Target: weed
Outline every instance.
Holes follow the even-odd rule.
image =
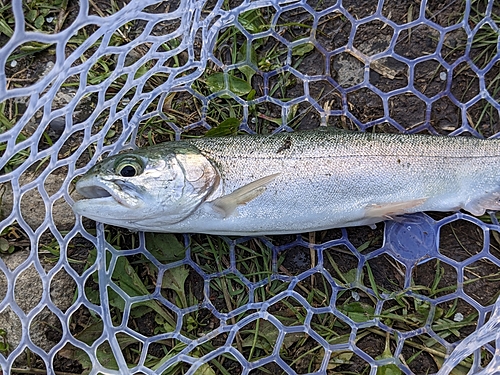
[[[7,340],[7,333],[5,330],[1,329],[0,330],[0,335],[2,342],[0,342],[0,352],[1,352],[5,355],[9,354],[10,350],[10,346]]]
[[[14,223],[1,231],[0,235],[0,254],[11,254],[15,252],[15,251],[24,250],[29,247],[30,242],[29,238],[25,232],[16,224],[18,223]]]

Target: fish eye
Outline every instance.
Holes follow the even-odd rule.
[[[142,173],[143,169],[142,165],[137,162],[128,160],[126,160],[118,163],[115,168],[116,173],[122,176],[123,177],[134,177]]]
[[[129,165],[125,165],[119,170],[119,174],[123,177],[133,177],[137,175],[137,171],[135,166]]]

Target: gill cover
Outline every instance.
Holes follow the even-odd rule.
[[[159,230],[163,227],[182,221],[191,215],[219,185],[220,178],[217,170],[200,152],[196,147],[182,142],[171,142],[143,149],[135,150],[135,154],[147,160],[142,173],[126,180],[133,181],[143,192],[144,207],[136,213],[130,223],[134,223]],[[122,173],[134,173],[130,165],[125,163],[120,169]]]
[[[170,202],[166,203],[171,207],[164,207],[164,212],[168,218],[164,218],[164,223],[171,224],[181,221],[190,215],[218,186],[220,182],[219,173],[211,163],[202,155],[198,152],[178,152],[170,161],[175,168],[180,168],[182,177],[182,181],[178,179],[169,193],[170,197]]]

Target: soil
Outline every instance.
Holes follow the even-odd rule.
[[[437,134],[448,134],[460,128],[462,117],[456,102],[465,103],[478,93],[479,83],[473,69],[460,63],[451,73],[433,58],[416,64],[411,75],[409,65],[393,56],[372,61],[368,72],[369,82],[376,90],[365,88],[350,90],[364,80],[364,65],[357,54],[346,52],[333,54],[329,62],[330,72],[323,71],[326,63],[324,52],[317,47],[301,58],[293,57],[302,73],[312,75],[328,74],[348,93],[343,96],[328,80],[309,82],[309,95],[323,108],[329,106],[331,110],[349,109],[353,117],[332,115],[322,118],[308,103],[299,104],[296,117],[292,120],[298,130],[307,130],[323,124],[354,131],[369,125],[375,132],[425,132]],[[492,304],[500,289],[498,278],[499,266],[488,259],[500,258],[500,235],[493,231],[486,233],[477,225],[467,220],[458,220],[441,227],[439,246],[441,259],[415,264],[411,271],[413,283],[428,288],[418,293],[430,298],[439,298],[462,287],[466,297],[459,300],[454,313],[469,317],[476,313],[474,301],[484,306]],[[427,26],[417,26],[400,34],[394,51],[401,56],[412,60],[433,53],[437,48],[436,30]],[[371,270],[373,279],[380,290],[397,293],[404,289],[404,266],[388,255],[370,258],[367,264]],[[388,45],[394,29],[378,21],[370,21],[359,27],[353,42],[356,49],[369,56],[382,52]],[[352,24],[333,12],[319,21],[316,38],[326,52],[334,51],[348,42]],[[34,83],[56,59],[51,48],[29,58],[19,59],[17,67],[7,66],[6,73],[13,85],[21,75],[25,86]],[[359,261],[351,247],[340,245],[324,250],[324,268],[339,284],[346,274],[356,269]],[[281,252],[280,275],[297,276],[318,264],[307,247],[293,246]],[[367,227],[346,229],[350,244],[366,256],[383,246],[384,227],[380,223],[375,231]],[[467,119],[480,135],[488,137],[500,131],[498,112],[486,110],[483,100],[467,110]],[[427,11],[434,23],[444,27],[459,22],[463,9],[462,1],[427,1]],[[406,360],[414,357],[408,367],[416,374],[437,372],[438,367],[431,356],[415,348],[424,342],[415,337],[405,346],[400,354]],[[383,7],[382,14],[400,25],[418,16],[419,1],[399,0]],[[453,65],[463,56],[464,32],[460,29],[447,33],[441,55],[448,66]],[[81,238],[76,238],[68,256],[77,262],[71,266],[81,275],[92,245]],[[373,332],[356,341],[357,347],[374,358],[383,352],[386,340]],[[195,108],[200,104],[186,91],[179,91],[175,99],[184,103],[178,111],[192,123],[202,120]],[[29,226],[35,229],[42,223],[45,211],[39,200],[29,196],[24,211]],[[360,20],[377,11],[373,1],[349,0],[342,3],[355,19]],[[156,315],[150,312],[132,320],[131,325],[144,335],[151,336],[157,326]],[[332,373],[359,373],[366,370],[367,362],[357,354],[344,363],[334,368]],[[386,115],[381,97],[406,86],[410,82],[425,98],[405,92],[391,96],[388,100],[388,114],[397,124],[377,121]],[[53,216],[59,230],[71,230],[75,217],[67,217],[68,205],[55,206]],[[82,131],[71,135],[59,151],[62,160],[75,152],[85,136]],[[198,274],[191,269],[185,288],[191,290],[198,302],[203,301],[203,282]],[[82,364],[56,355],[53,369],[70,373],[82,373]],[[205,325],[196,333],[207,334],[219,324],[219,320],[205,308],[195,317]],[[301,79],[292,78],[292,84],[275,96],[284,101],[304,94]],[[90,318],[89,310],[81,309],[73,313],[71,329],[74,334],[83,331]],[[341,230],[331,230],[301,237],[306,241],[321,243],[342,238]],[[482,252],[485,257],[463,268],[464,279],[472,281],[463,286],[457,285],[457,268],[454,264]],[[90,115],[98,98],[95,94],[80,104],[74,122],[78,123]],[[48,191],[57,191],[68,171],[61,170],[46,182]],[[281,107],[266,102],[258,110],[272,118],[281,118]],[[266,81],[263,75],[256,75],[253,81],[257,96],[264,94],[265,83],[277,84],[277,78]],[[289,350],[286,356],[293,357],[315,348],[315,342],[308,337],[301,349]],[[474,331],[474,324],[457,329],[458,336],[449,335],[446,341],[453,343]],[[310,20],[303,12],[292,12],[283,23],[295,22],[307,25]],[[274,362],[252,371],[252,375],[281,372],[281,368]],[[275,236],[268,239],[276,247],[296,241],[296,236]],[[59,120],[51,124],[51,136],[56,142],[66,125]],[[500,73],[498,61],[485,75],[486,84],[493,83]],[[250,124],[251,129],[269,133],[278,127],[276,123],[263,121],[263,128]],[[482,69],[486,64],[479,48],[472,48],[471,55]],[[71,90],[57,97],[54,108],[66,106]],[[59,339],[56,329],[43,331],[50,343],[57,343]],[[278,42],[268,42],[259,52],[262,56],[278,47]],[[171,32],[175,27],[159,24],[155,29],[155,35]],[[367,287],[372,287],[366,264],[361,282]],[[89,153],[83,153],[76,168],[86,165],[90,161]],[[151,355],[161,356],[162,346],[154,344],[150,347]],[[431,292],[437,271],[443,273],[436,286],[441,292]],[[288,30],[283,37],[293,41],[300,31]],[[5,213],[12,208],[12,200],[2,199],[2,207]],[[300,362],[293,367],[297,371],[307,371],[307,362]],[[234,360],[230,372],[238,375],[242,370]],[[287,308],[276,304],[270,311],[277,314]],[[314,7],[330,6],[325,2],[307,1]],[[438,304],[443,310],[451,309],[451,301]],[[358,290],[362,302],[369,304],[370,298]],[[167,6],[154,7],[150,12],[165,12]],[[91,290],[97,290],[98,286],[90,280],[86,286]],[[28,136],[38,124],[34,121],[26,131]],[[214,307],[222,309],[225,305],[220,298]],[[43,369],[43,363],[39,359],[31,362]],[[484,249],[486,235],[491,243],[490,248]],[[38,148],[50,147],[42,139]],[[199,135],[200,129],[196,128],[188,134]],[[445,215],[432,214],[438,221]],[[171,10],[178,6],[178,2],[171,2]],[[119,136],[119,132],[108,140],[112,142]],[[42,242],[49,242],[50,238],[42,236]],[[215,125],[214,121],[207,119],[208,125]],[[499,101],[498,92],[491,93]],[[17,244],[17,250],[27,247]],[[389,349],[395,350],[394,340]],[[13,194],[7,189],[5,197]],[[92,223],[86,221],[84,225],[91,227]],[[338,299],[344,304],[347,297]],[[347,329],[343,322],[340,331]],[[168,293],[165,298],[175,300]],[[256,329],[251,323],[247,329]],[[320,290],[330,295],[329,290]],[[398,326],[402,330],[411,328]],[[430,338],[423,335],[421,340]]]

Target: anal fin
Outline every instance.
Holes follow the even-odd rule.
[[[276,173],[259,179],[241,187],[235,190],[231,193],[218,198],[211,202],[213,208],[225,217],[227,217],[234,213],[234,212],[239,205],[243,205],[258,197],[260,195],[266,190],[266,185],[275,179],[280,173]]]
[[[379,204],[375,204],[367,206],[365,210],[365,217],[367,217],[393,219],[394,216],[402,215],[408,213],[412,209],[424,203],[428,198],[422,198],[402,202]]]
[[[484,214],[486,210],[496,211],[500,210],[500,192],[494,192],[492,193],[488,193],[483,196],[479,197],[480,198],[473,199],[464,204],[462,208],[476,216],[480,216]]]

